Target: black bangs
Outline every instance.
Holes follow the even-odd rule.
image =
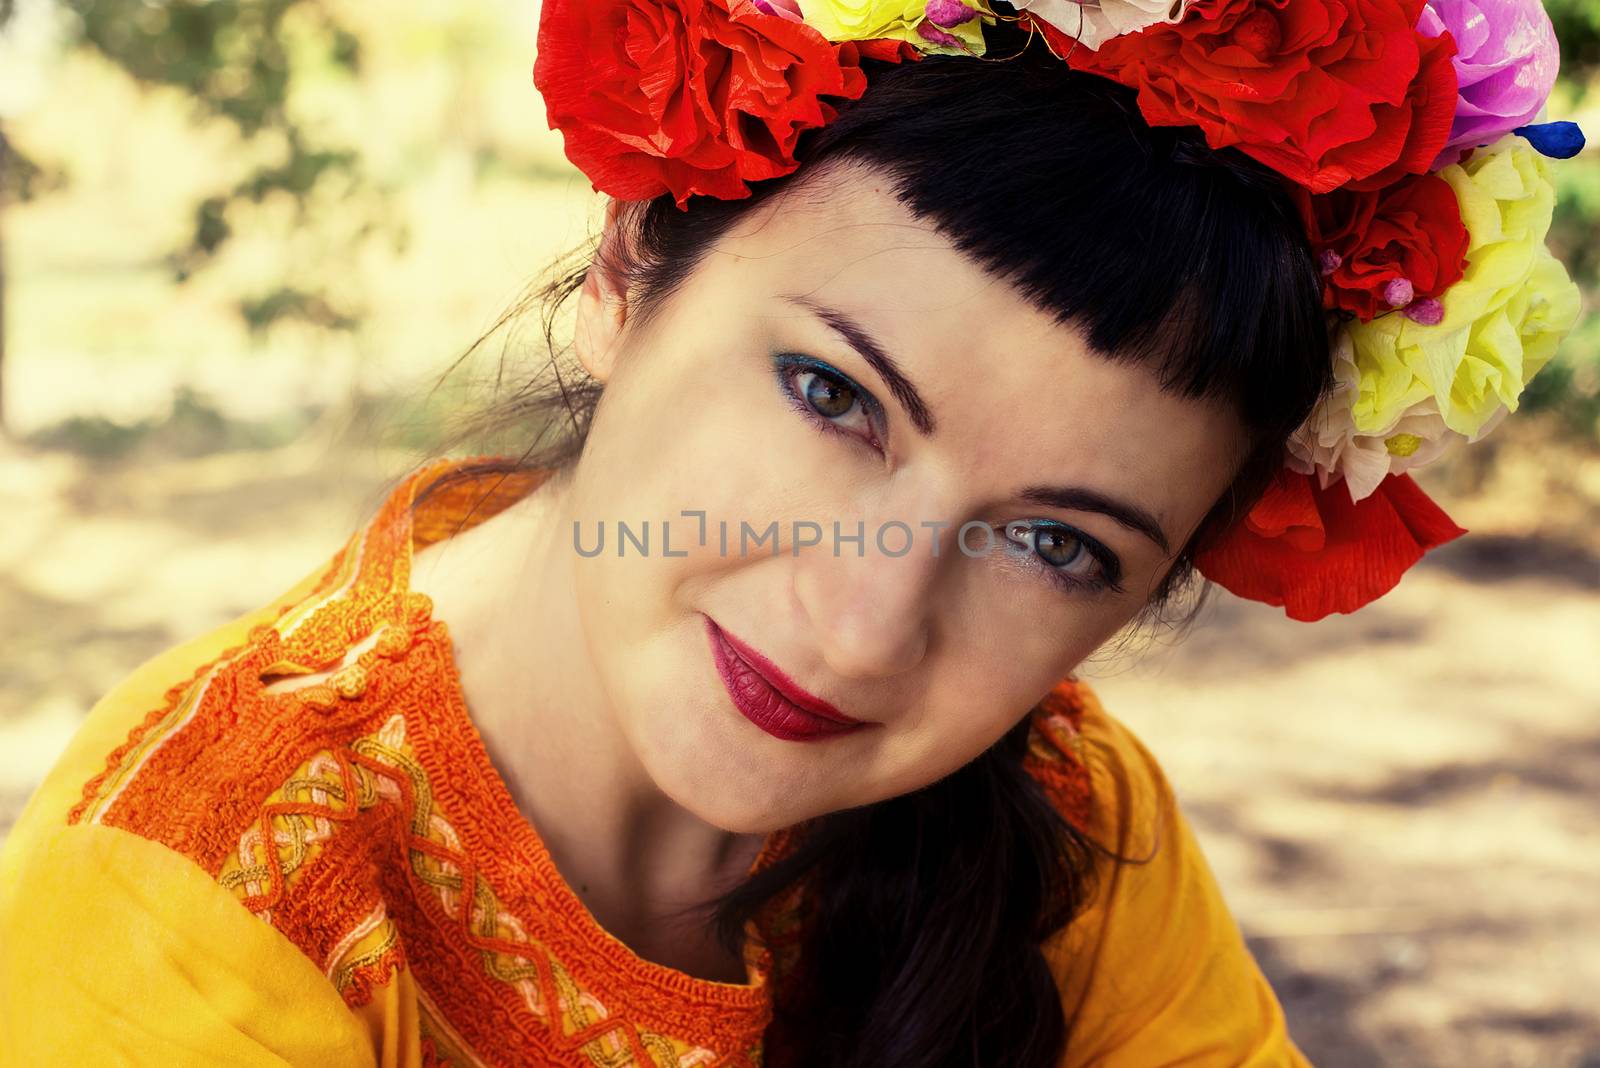
[[[683,211],[667,195],[634,207],[638,241],[627,264],[643,307],[654,306],[680,284],[708,248],[754,207],[827,165],[858,162],[889,174],[900,199],[989,272],[1013,284],[1039,307],[1083,331],[1090,346],[1109,359],[1150,365],[1167,390],[1230,405],[1253,435],[1261,455],[1251,481],[1263,486],[1289,433],[1303,422],[1332,378],[1319,275],[1300,218],[1282,182],[1269,169],[1232,150],[1212,150],[1193,127],[1149,127],[1139,112],[1133,90],[1075,70],[1012,26],[992,26],[987,57],[934,56],[899,64],[868,63],[869,87],[860,100],[845,103],[833,123],[803,135],[796,154],[802,165],[793,175],[755,184],[749,199],[694,198]]]
[[[1140,116],[1133,91],[1092,75],[1072,71],[1041,46],[1022,40],[1014,53],[992,43],[988,60],[933,55],[918,62],[874,67],[868,92],[802,147],[806,162],[851,160],[881,168],[893,177],[900,199],[990,272],[1014,284],[1042,309],[1081,329],[1091,347],[1108,358],[1150,364],[1169,391],[1230,403],[1260,439],[1283,438],[1303,421],[1328,383],[1330,360],[1319,278],[1297,211],[1271,171],[1236,152],[1211,150],[1193,128],[1150,128]]]

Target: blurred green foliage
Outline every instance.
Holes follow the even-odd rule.
[[[0,201],[25,201],[64,184],[66,179],[65,174],[58,170],[45,168],[15,148],[2,130],[0,130]]]
[[[143,448],[159,456],[204,456],[226,451],[280,448],[295,440],[314,423],[315,410],[290,411],[266,421],[243,421],[226,416],[209,401],[188,387],[180,387],[174,396],[170,413],[129,423],[93,416],[75,416],[30,435],[28,442],[35,447],[72,452],[93,459],[125,458]]]
[[[1600,63],[1600,3],[1595,0],[1544,0],[1562,47],[1562,76],[1567,80],[1586,81]]]
[[[1522,402],[1523,411],[1549,410],[1575,432],[1600,441],[1600,316],[1597,312],[1596,295],[1600,290],[1600,156],[1594,146],[1574,159],[1554,165],[1559,197],[1550,243],[1584,291],[1586,316],[1564,344],[1553,361],[1530,381]],[[1544,0],[1561,43],[1562,65],[1558,92],[1568,109],[1581,109],[1592,99],[1600,79],[1600,0]],[[1600,136],[1600,130],[1589,129],[1592,145]]]
[[[345,144],[321,144],[291,106],[297,79],[341,74],[353,78],[359,71],[362,44],[340,21],[333,4],[317,0],[67,0],[77,19],[78,44],[100,53],[143,86],[176,88],[190,99],[201,116],[225,119],[246,144],[266,157],[242,177],[202,198],[195,207],[190,238],[167,258],[180,282],[207,265],[234,233],[232,218],[237,207],[286,196],[294,206],[291,226],[312,228],[321,214],[334,211],[355,222],[353,236],[358,241],[386,231],[398,241],[404,239],[387,207],[387,192],[368,179],[360,153]],[[355,330],[366,310],[350,291],[308,290],[305,277],[297,275],[239,300],[239,312],[252,332],[262,332],[281,320],[297,320],[325,330]]]

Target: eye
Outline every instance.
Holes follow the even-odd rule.
[[[881,413],[875,399],[845,374],[820,361],[807,357],[791,354],[777,357],[775,368],[781,387],[797,411],[824,430],[860,437],[877,447],[879,438],[874,425]]]
[[[1089,563],[1099,566],[1083,541],[1061,528],[1037,528],[1034,532],[1034,549],[1045,562],[1058,569],[1071,570],[1075,565]]]
[[[1021,551],[1029,552],[1049,578],[1071,589],[1120,590],[1121,565],[1116,555],[1095,539],[1083,532],[1063,523],[1038,520],[1008,522],[1005,529],[1007,540]]]
[[[844,420],[860,403],[853,389],[847,384],[815,372],[803,372],[796,376],[797,387],[807,403],[820,414],[833,421]]]

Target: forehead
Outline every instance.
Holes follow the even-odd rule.
[[[895,197],[890,179],[863,167],[840,167],[817,176],[752,213],[718,243],[698,272],[718,301],[768,323],[785,337],[816,326],[794,298],[839,310],[866,328],[912,380],[939,422],[931,441],[975,478],[1052,485],[1078,484],[1136,499],[1180,539],[1227,487],[1244,443],[1238,420],[1222,406],[1165,393],[1153,371],[1137,362],[1115,361],[1090,349],[1077,327],[1059,322],[1010,282],[985,270],[927,221],[916,216]]]

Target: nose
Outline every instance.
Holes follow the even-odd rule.
[[[928,651],[939,562],[929,541],[930,532],[907,522],[910,533],[895,523],[866,520],[840,521],[838,539],[830,523],[824,524],[820,544],[801,548],[792,571],[793,596],[810,625],[820,653],[831,670],[850,678],[884,678],[908,672],[922,662]]]

